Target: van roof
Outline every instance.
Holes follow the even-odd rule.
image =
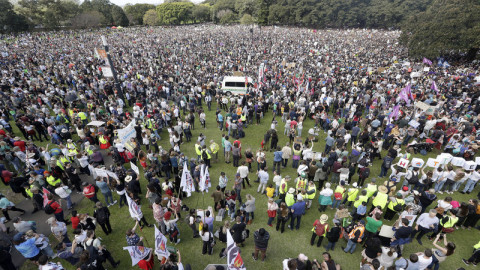
[[[245,82],[245,77],[243,76],[228,76],[224,77],[223,81],[227,81],[240,82]],[[253,79],[251,77],[247,77],[249,82],[253,82]]]

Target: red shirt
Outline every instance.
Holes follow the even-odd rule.
[[[62,212],[63,210],[57,202],[53,200],[49,201],[48,200],[48,204],[54,209],[55,209],[55,210],[54,214],[58,214]]]
[[[90,184],[91,185],[85,186],[83,190],[83,194],[84,194],[86,198],[92,198],[95,194],[95,187],[94,186]],[[94,194],[90,195],[85,195],[91,193],[93,192]]]
[[[78,225],[80,221],[78,217],[71,217],[71,220],[70,218],[72,225],[72,227],[73,229],[77,229]]]
[[[2,173],[2,178],[4,179],[5,183],[9,183],[11,179],[11,178],[13,175],[13,173],[7,170],[3,170]]]
[[[142,269],[145,270],[149,270],[153,269],[154,265],[154,256],[151,256],[150,260],[148,261],[147,261],[144,259],[143,259],[138,262],[138,266]]]
[[[6,134],[6,132],[2,129],[0,129],[0,135],[1,135],[5,136]]]

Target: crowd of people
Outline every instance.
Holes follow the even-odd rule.
[[[129,211],[121,206],[133,203],[151,206],[154,222],[139,214],[134,227],[126,232],[126,245],[143,247],[147,242],[135,232],[154,223],[173,245],[182,248],[178,223],[183,222],[182,211],[190,211],[186,221],[195,238],[202,238],[202,254],[212,254],[215,240],[226,242],[230,231],[236,244],[242,248],[249,237],[248,226],[258,219],[259,196],[267,196],[268,227],[254,230],[252,260],[267,260],[269,239],[294,230],[312,232],[310,244],[319,247],[327,240],[321,262],[303,255],[283,261],[283,269],[340,269],[328,251],[341,247],[345,253],[354,253],[358,245],[363,247],[360,269],[436,269],[456,251],[456,244],[447,240],[447,235],[462,229],[475,229],[480,215],[479,196],[472,193],[480,177],[477,161],[480,102],[478,62],[449,64],[445,60],[416,62],[408,59],[406,50],[397,43],[399,32],[372,30],[312,30],[275,27],[256,29],[253,40],[247,27],[202,25],[185,27],[127,28],[120,31],[96,30],[49,32],[4,36],[0,44],[1,93],[0,112],[0,177],[7,188],[29,200],[34,211],[43,211],[58,243],[54,248],[45,235],[36,233],[36,220],[29,221],[10,217],[9,211],[26,212],[2,194],[0,204],[6,224],[13,222],[15,233],[10,237],[10,228],[1,223],[1,230],[23,257],[37,263],[40,269],[57,269],[62,266],[50,260],[58,257],[80,269],[102,269],[107,262],[114,268],[120,264],[96,235],[98,224],[107,237],[112,237],[111,211]],[[198,209],[188,209],[183,201],[186,196],[182,176],[185,170],[191,175],[195,190],[201,192],[203,172],[219,164],[228,167],[234,174],[223,172],[212,178],[214,206],[203,210],[199,219]],[[241,97],[221,92],[221,79],[234,73],[256,80]],[[137,264],[142,269],[153,269],[156,262],[164,269],[189,269],[190,265],[183,265],[179,252],[157,262],[153,250]],[[106,61],[92,50],[101,47],[101,34],[107,35],[120,89],[104,74]],[[77,213],[72,196],[76,192],[92,202],[93,214]],[[255,142],[258,148],[241,146],[245,136],[257,134],[256,125],[268,125],[268,131]],[[432,240],[430,247],[415,253],[403,254],[404,247],[414,239],[422,246],[425,236]],[[125,140],[118,134],[132,124],[136,135]],[[16,269],[10,257],[3,255],[0,264],[4,269]],[[480,260],[480,252],[476,251],[463,263],[476,265]],[[317,215],[321,215],[311,227],[301,220],[306,215]],[[446,160],[425,161],[418,166],[418,158],[433,157],[440,153]],[[380,232],[385,221],[394,221],[390,235]],[[202,133],[207,129],[216,129],[217,137],[208,138]],[[214,223],[217,214],[226,221],[218,229]],[[0,251],[8,254],[9,244]],[[347,240],[345,245],[335,244],[343,239]]]

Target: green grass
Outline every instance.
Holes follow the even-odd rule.
[[[253,261],[251,254],[254,250],[253,236],[248,239],[242,249],[242,256],[247,269],[260,269],[277,270],[282,268],[281,263],[284,258],[295,257],[300,253],[304,253],[311,259],[321,260],[321,254],[326,250],[322,247],[311,247],[309,244],[313,222],[321,216],[317,210],[318,204],[318,191],[312,207],[302,219],[300,231],[291,231],[287,229],[283,235],[266,225],[268,217],[266,211],[267,201],[266,196],[256,192],[257,184],[253,183],[252,187],[242,191],[243,199],[248,192],[256,198],[256,208],[254,222],[247,228],[252,232],[263,227],[269,232],[271,237],[265,262]],[[114,233],[106,237],[100,227],[96,230],[97,234],[113,255],[116,260],[122,260],[119,269],[139,269],[131,266],[131,261],[127,252],[121,249],[126,246],[125,231],[134,226],[134,220],[130,218],[127,207],[119,209],[117,204],[109,209],[112,213],[111,222]],[[227,259],[220,259],[218,253],[226,245],[218,241],[214,249],[214,255],[210,256],[201,254],[202,242],[199,238],[193,240],[191,230],[183,220],[188,214],[183,211],[179,223],[181,243],[176,246],[181,252],[183,262],[191,264],[194,270],[203,270],[207,264],[225,264]],[[218,162],[213,162],[210,171],[212,186],[208,194],[194,193],[192,197],[184,199],[183,203],[190,208],[204,209],[209,206],[213,206],[213,200],[210,196],[218,182],[218,177],[221,171],[225,171],[229,181],[227,188],[231,190],[236,169],[230,164],[225,164],[221,149]],[[457,246],[456,253],[441,264],[441,269],[456,269],[463,265],[460,258],[468,258],[471,254],[473,245],[478,242],[478,230],[459,230],[447,236],[449,240],[455,242]],[[183,144],[180,149],[189,157],[195,157],[194,142],[200,132],[207,136],[207,142],[212,139],[220,144],[222,132],[216,127],[215,116],[215,103],[211,112],[207,112],[207,129],[203,129],[198,121],[195,125],[192,142]],[[242,151],[250,147],[254,152],[258,149],[264,134],[269,127],[273,112],[269,111],[260,125],[250,125],[245,129],[246,137],[241,139],[242,145]],[[345,269],[358,269],[362,250],[359,245],[353,255],[346,255],[341,250],[341,246],[346,246],[344,240],[340,240],[335,250],[331,252],[333,259]],[[420,246],[415,242],[405,246],[404,254],[408,257],[411,252],[419,252],[434,246],[424,237],[424,247]],[[92,203],[84,199],[77,207],[79,213],[93,213]],[[148,222],[153,223],[152,211],[148,207],[148,201],[142,197],[142,210]],[[145,236],[151,247],[154,241],[154,228],[146,228],[138,234]],[[277,128],[279,135],[279,146],[283,146],[289,139],[283,135],[283,124],[280,120]],[[318,143],[314,144],[314,151],[323,151],[325,134],[321,132]],[[371,176],[378,179],[380,162],[377,158],[372,166]],[[291,159],[287,168],[281,171],[282,175],[296,176],[295,170],[291,168]],[[160,144],[165,149],[169,149],[168,135],[164,130]],[[271,181],[273,177],[271,171],[273,159],[273,152],[267,152],[267,159]],[[312,120],[305,120],[303,134],[304,139],[308,130],[314,124]],[[458,194],[453,197],[459,201],[466,201],[473,196]],[[141,176],[142,192],[146,190],[146,180]],[[327,213],[331,225],[334,211],[329,209]],[[422,158],[434,157],[439,153],[435,151]],[[34,269],[30,263],[26,263],[22,269]],[[68,269],[75,269],[63,260],[63,265]],[[221,222],[215,222],[215,230],[221,226]],[[255,173],[251,173],[248,178],[256,179]],[[358,175],[354,175],[353,181],[358,180]],[[160,269],[157,261],[154,269]],[[106,262],[106,268],[111,269],[110,265]],[[322,244],[327,245],[326,238]],[[98,199],[103,200],[101,194]],[[440,199],[446,195],[439,195]],[[385,222],[391,225],[392,222]]]

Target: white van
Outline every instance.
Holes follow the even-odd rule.
[[[228,76],[224,78],[222,82],[221,91],[227,94],[228,95],[245,95],[247,92],[247,87],[245,86],[246,80],[246,78],[241,76]],[[252,82],[253,82],[252,78],[248,77],[247,76],[248,83],[248,87],[253,87]]]

